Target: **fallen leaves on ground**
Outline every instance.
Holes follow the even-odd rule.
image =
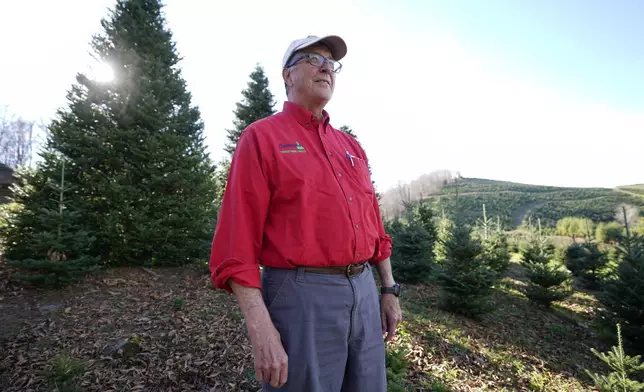
[[[80,285],[57,291],[23,290],[0,272],[0,334],[0,390],[8,392],[34,392],[42,390],[104,392],[137,391],[256,392],[260,387],[254,377],[252,354],[243,319],[234,297],[222,291],[214,291],[208,275],[186,268],[144,270],[136,268],[110,269]],[[436,287],[420,285],[408,288],[401,299],[406,319],[392,347],[405,347],[407,366],[403,379],[410,391],[512,391],[517,390],[578,391],[591,389],[579,379],[585,367],[595,371],[600,365],[588,350],[597,343],[587,326],[552,312],[539,309],[523,298],[500,290],[495,294],[496,310],[478,322],[437,310]],[[581,308],[580,296],[560,305],[563,310]],[[586,311],[580,314],[586,318],[591,312]]]
[[[82,391],[199,391],[208,392],[231,391],[257,391],[260,387],[254,377],[252,355],[243,320],[233,297],[226,293],[212,290],[209,276],[179,269],[155,270],[159,275],[158,279],[139,269],[119,269],[109,271],[78,286],[57,292],[26,291],[4,291],[0,332],[0,386],[3,391],[35,392],[65,381],[67,376]]]

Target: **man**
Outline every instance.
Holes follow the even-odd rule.
[[[328,113],[323,109],[332,97],[341,60],[348,51],[345,42],[338,36],[309,37],[293,41],[283,57],[283,76],[288,98],[281,112],[253,123],[242,133],[233,156],[226,188],[212,245],[210,265],[214,286],[235,294],[245,318],[254,356],[256,376],[262,383],[264,391],[315,392],[386,392],[383,333],[392,339],[402,316],[398,301],[399,287],[392,276],[390,260],[391,238],[385,233],[369,172],[367,157],[355,139],[331,126]],[[378,270],[382,286],[380,300],[372,271],[373,266]],[[261,275],[259,264],[265,266]]]

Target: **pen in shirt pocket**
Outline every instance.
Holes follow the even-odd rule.
[[[361,158],[351,155],[347,150],[346,152],[346,156],[349,160],[351,163],[352,167],[355,167],[354,160],[355,159],[361,159]]]

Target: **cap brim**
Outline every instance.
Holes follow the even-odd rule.
[[[345,57],[347,53],[347,46],[345,41],[340,37],[336,35],[331,35],[322,37],[314,41],[307,43],[308,44],[297,49],[300,50],[318,43],[322,43],[326,44],[329,48],[334,59],[338,61]]]

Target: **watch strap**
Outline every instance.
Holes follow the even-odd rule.
[[[397,296],[399,296],[400,292],[400,286],[397,284],[393,285],[395,286],[388,286],[390,287],[384,286],[382,286],[380,292],[381,290],[381,294],[393,294]]]

